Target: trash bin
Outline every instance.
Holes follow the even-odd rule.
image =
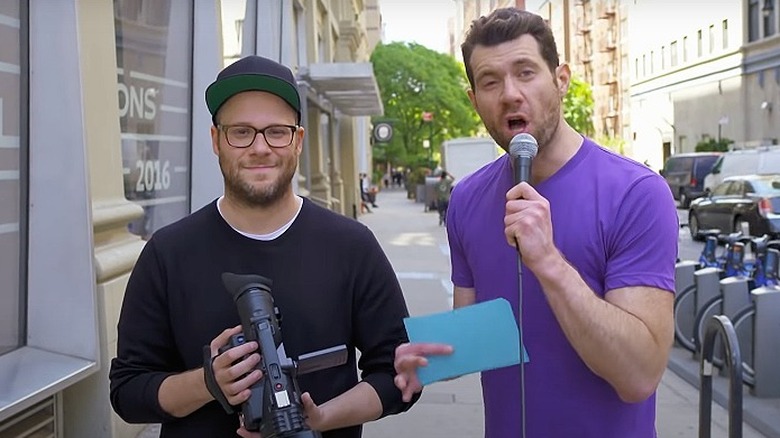
[[[425,177],[425,211],[437,211],[437,193],[436,188],[440,179],[440,178],[435,176],[433,177]]]
[[[418,203],[425,203],[425,185],[423,184],[417,184],[415,188],[416,189],[415,194],[415,202]]]

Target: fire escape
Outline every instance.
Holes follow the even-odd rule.
[[[586,83],[593,84],[593,42],[592,29],[593,25],[591,5],[590,0],[577,0],[575,3],[576,37],[576,46],[575,44],[576,55],[575,60],[577,64],[577,69],[580,76]]]
[[[596,120],[601,126],[601,133],[610,137],[617,137],[620,133],[620,76],[621,60],[619,46],[620,39],[619,34],[620,23],[617,11],[617,0],[600,0],[596,6],[599,22],[599,37],[598,41],[600,56],[598,81],[594,98],[598,106],[595,116]]]

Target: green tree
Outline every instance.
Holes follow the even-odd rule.
[[[624,154],[625,146],[625,140],[621,138],[617,137],[600,136],[594,139],[598,144],[622,155]]]
[[[729,150],[729,146],[735,141],[727,138],[716,139],[712,138],[706,138],[696,144],[695,148],[695,152],[705,152],[709,151],[726,152]]]
[[[594,135],[593,121],[592,121],[594,102],[590,85],[576,77],[572,76],[568,92],[564,98],[563,108],[565,120],[576,130],[581,133],[590,137]]]
[[[429,165],[429,151],[423,147],[423,140],[429,140],[434,160],[439,156],[439,145],[445,140],[458,137],[467,137],[475,135],[481,123],[465,92],[468,86],[463,65],[450,56],[436,52],[418,44],[396,42],[388,44],[379,44],[372,53],[371,60],[385,110],[384,116],[374,118],[374,122],[389,121],[393,124],[394,132],[393,138],[388,144],[375,144],[373,154],[376,161],[412,167]],[[433,122],[422,122],[423,112],[433,113]]]

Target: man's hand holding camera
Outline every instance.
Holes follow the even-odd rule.
[[[262,357],[257,353],[258,346],[257,342],[250,341],[229,349],[219,354],[220,348],[228,345],[232,336],[242,333],[242,327],[239,325],[224,331],[210,343],[211,353],[213,358],[212,366],[215,379],[226,399],[232,406],[238,406],[249,398],[251,394],[249,387],[261,379],[263,374],[257,367]]]
[[[250,387],[262,378],[263,374],[258,365],[261,359],[257,342],[251,341],[228,348],[232,337],[242,333],[242,327],[239,325],[224,331],[210,343],[212,358],[212,369],[216,382],[230,405],[238,406],[248,400],[251,394]],[[310,394],[306,392],[301,395],[301,399],[308,427],[314,430],[320,430],[325,421],[324,410],[314,402]],[[242,424],[237,433],[240,437],[251,438],[263,438],[259,432],[251,432],[245,429]]]

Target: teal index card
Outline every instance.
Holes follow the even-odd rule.
[[[519,331],[510,304],[506,299],[500,298],[449,311],[404,319],[410,343],[439,343],[451,345],[454,353],[447,355],[428,355],[428,365],[418,369],[418,377],[423,385],[471,373],[489,370],[518,364],[520,360],[520,340]],[[529,362],[528,354],[523,347],[523,362]]]

